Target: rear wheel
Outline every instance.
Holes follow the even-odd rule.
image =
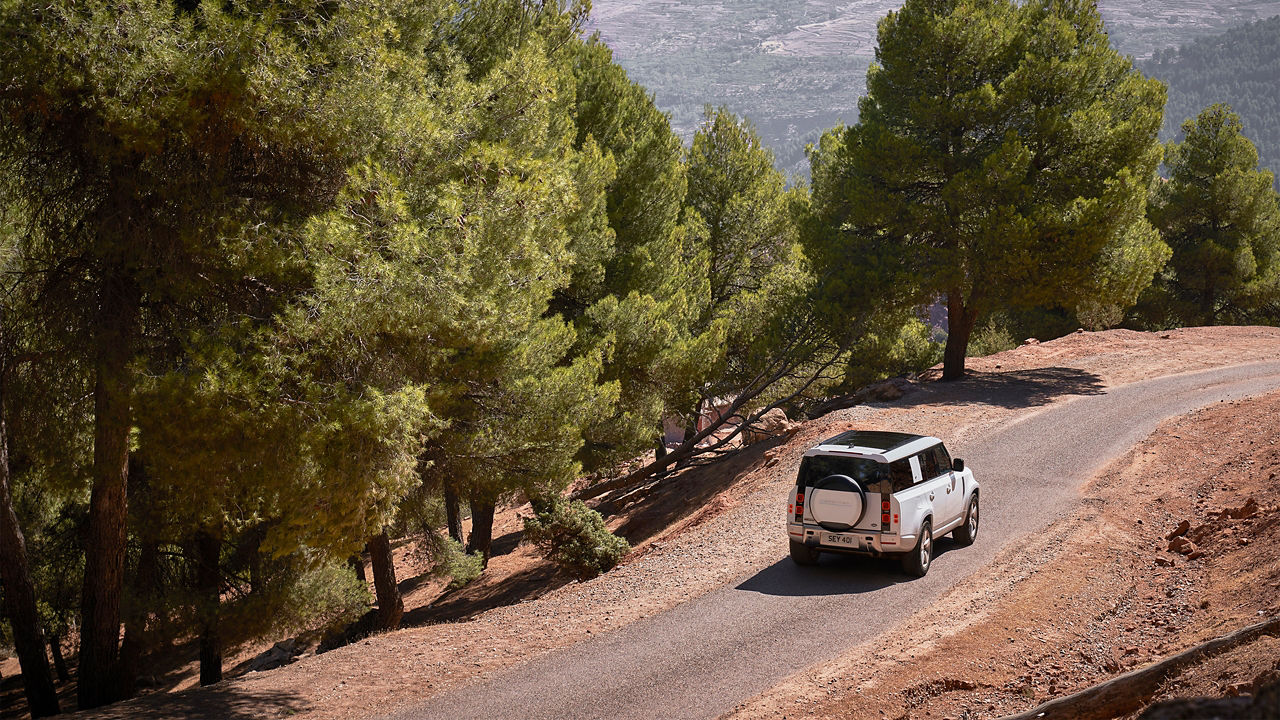
[[[933,553],[933,539],[930,521],[926,520],[922,525],[916,549],[906,555],[903,559],[903,569],[907,574],[917,577],[923,577],[928,571],[932,561]]]
[[[975,493],[969,502],[965,517],[965,522],[952,533],[953,537],[960,546],[970,546],[975,540],[978,532],[980,515],[978,495]]]
[[[808,546],[801,542],[792,539],[790,542],[790,556],[795,563],[802,566],[811,566],[817,564],[820,552],[817,548]]]

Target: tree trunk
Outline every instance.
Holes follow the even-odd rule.
[[[378,614],[380,630],[392,630],[398,628],[404,612],[403,600],[399,590],[393,563],[393,557],[389,537],[384,528],[383,532],[369,539],[367,546],[370,557],[374,580],[376,598],[379,610]]]
[[[944,365],[942,379],[948,381],[961,379],[965,373],[965,365],[968,346],[978,314],[971,308],[966,308],[960,289],[952,289],[947,295],[948,317],[948,334],[944,352]]]
[[[0,578],[3,582],[6,611],[12,628],[14,643],[21,667],[25,693],[33,718],[58,714],[60,710],[47,659],[43,634],[40,626],[35,594],[28,564],[24,538],[13,505],[10,485],[7,440],[3,411],[4,403],[3,368],[0,368]]]
[[[50,649],[54,664],[55,669],[59,682],[64,684],[70,682],[70,677],[63,653],[62,648],[62,641],[60,636],[55,634],[49,634],[49,641]]]
[[[348,564],[352,569],[359,581],[367,584],[368,580],[363,559],[360,554],[353,554],[348,559]]]
[[[260,593],[266,590],[266,581],[261,550],[261,545],[266,536],[267,526],[260,524],[253,529],[248,540],[247,559],[250,589],[250,593]]]
[[[132,697],[136,694],[138,677],[141,671],[142,658],[147,648],[147,622],[159,594],[158,590],[160,574],[159,565],[159,544],[154,540],[146,539],[141,542],[138,564],[130,583],[128,611],[124,615],[125,632],[120,652],[120,689],[123,697]]]
[[[443,490],[448,532],[450,537],[459,543],[463,542],[462,526],[459,499],[456,491],[450,482],[446,481],[443,486]]]
[[[222,680],[222,646],[219,623],[221,584],[220,564],[221,540],[218,534],[208,529],[204,529],[197,533],[195,545],[196,553],[196,586],[199,617],[200,682],[202,686],[216,683]]]
[[[133,385],[129,364],[133,354],[139,305],[139,290],[129,277],[119,274],[105,280],[100,291],[95,334],[94,455],[84,574],[78,684],[79,708],[94,708],[118,699],[116,678],[120,632],[120,604],[124,577],[127,507],[128,454],[131,425],[130,403]]]
[[[468,554],[479,552],[482,556],[483,565],[487,566],[491,551],[493,522],[495,510],[495,502],[479,498],[474,495],[470,498],[470,504],[472,516],[472,528],[467,545]]]
[[[659,459],[666,455],[668,451],[666,445],[665,434],[665,423],[661,420],[658,421],[658,433],[655,451],[655,458]]]

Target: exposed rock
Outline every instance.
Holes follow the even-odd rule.
[[[1250,497],[1243,506],[1233,509],[1227,509],[1222,511],[1221,516],[1234,519],[1246,519],[1251,518],[1257,515],[1259,509],[1259,505],[1255,498]]]
[[[1175,529],[1165,536],[1168,541],[1184,535],[1188,532],[1190,526],[1189,520],[1183,519],[1178,524]]]
[[[894,380],[886,380],[867,387],[860,393],[864,396],[866,400],[876,402],[884,402],[896,400],[902,397],[905,393],[904,389]]]
[[[793,432],[798,429],[798,425],[789,421],[784,411],[778,407],[768,411],[754,423],[742,432],[744,444],[749,445],[761,442]]]
[[[1205,552],[1201,549],[1196,549],[1186,555],[1188,560],[1195,560],[1200,558],[1204,556]]]
[[[258,672],[274,669],[291,663],[300,651],[294,638],[276,643],[270,648],[248,662],[247,670]]]
[[[1022,345],[1026,346],[1035,345],[1039,345],[1040,341],[1035,338],[1028,338],[1023,341]]]
[[[1198,544],[1202,544],[1208,537],[1214,533],[1214,528],[1208,524],[1203,524],[1191,529],[1187,534],[1187,538]]]
[[[1175,552],[1185,555],[1189,554],[1196,549],[1194,543],[1184,537],[1179,536],[1169,540],[1168,551]]]

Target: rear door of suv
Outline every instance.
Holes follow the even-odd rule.
[[[949,463],[944,464],[943,459],[945,452],[940,444],[919,453],[917,457],[919,461],[927,498],[933,509],[933,527],[935,529],[953,520],[959,512],[958,507],[952,507],[951,498],[960,494],[952,487],[955,483]]]
[[[938,444],[925,453],[933,453],[942,478],[946,480],[935,503],[939,517],[935,522],[935,527],[944,522],[948,523],[959,517],[964,511],[964,490],[961,476],[952,469],[952,460],[944,445]]]

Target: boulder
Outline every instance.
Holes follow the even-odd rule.
[[[867,401],[880,402],[886,402],[896,400],[902,397],[905,393],[903,387],[897,382],[891,379],[876,383],[864,389],[861,393]]]
[[[247,667],[249,671],[259,672],[274,669],[291,663],[299,652],[295,638],[290,639],[276,643],[269,649],[250,660]]]
[[[768,440],[795,431],[799,426],[789,421],[784,411],[778,407],[768,411],[743,431],[743,443],[749,445]]]
[[[1178,523],[1175,529],[1166,535],[1166,540],[1171,540],[1186,535],[1190,527],[1190,524],[1188,520],[1184,519]]]
[[[1259,510],[1259,505],[1255,498],[1250,497],[1241,508],[1227,509],[1222,512],[1222,516],[1234,519],[1247,519],[1256,516]]]

